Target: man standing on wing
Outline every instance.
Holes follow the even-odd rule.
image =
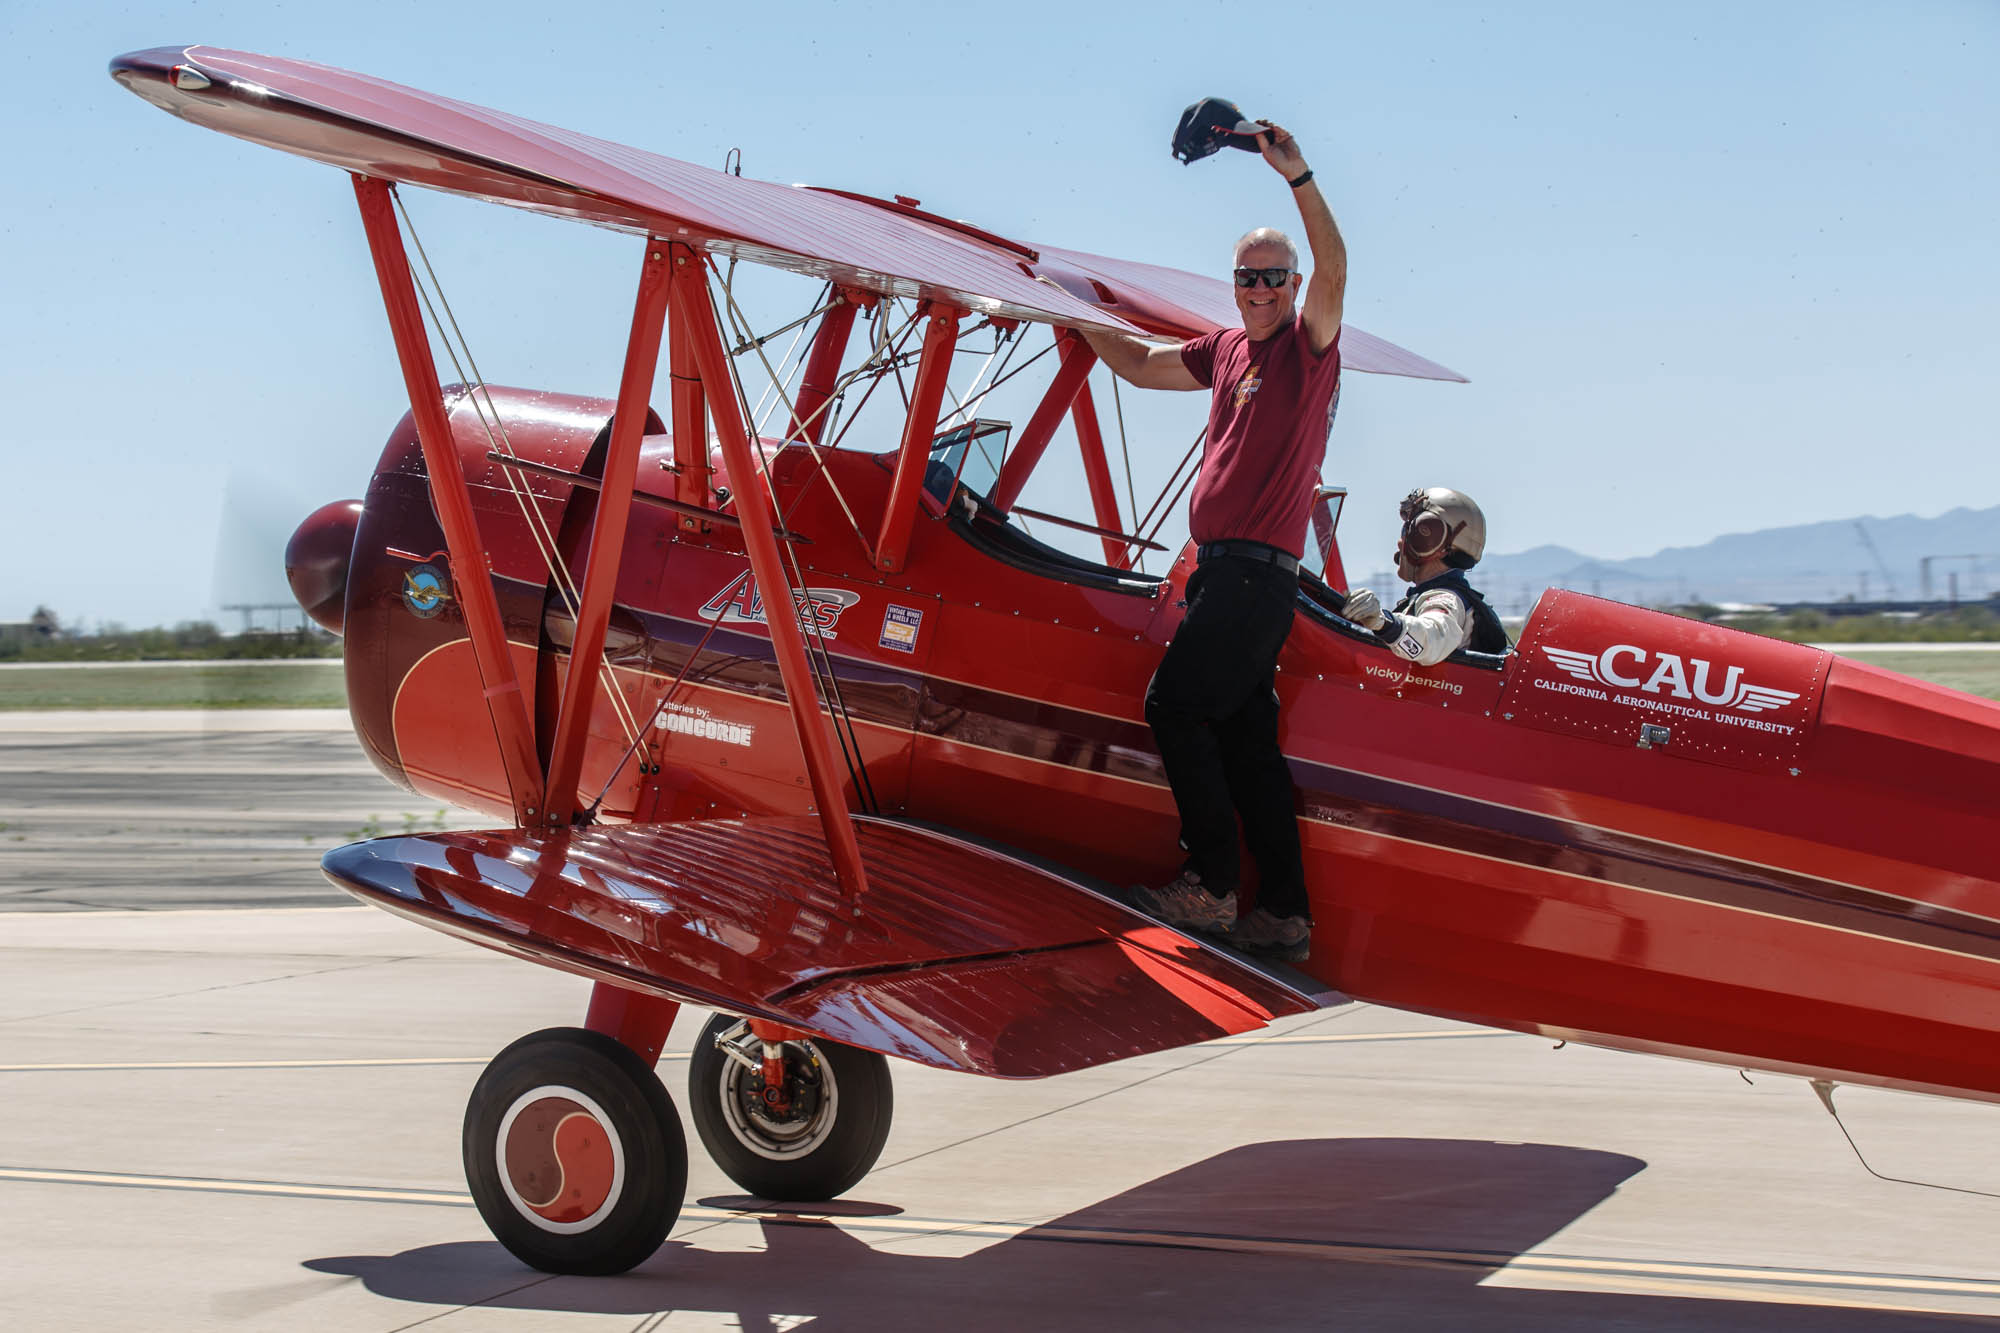
[[[1310,923],[1290,771],[1279,748],[1275,665],[1293,619],[1299,560],[1339,388],[1339,345],[1347,262],[1344,242],[1296,140],[1280,126],[1260,121],[1257,149],[1293,190],[1315,266],[1309,284],[1297,270],[1296,247],[1283,233],[1265,227],[1245,235],[1235,247],[1233,278],[1242,325],[1171,346],[1093,330],[1083,333],[1101,360],[1119,376],[1143,388],[1213,390],[1205,450],[1188,520],[1199,563],[1185,587],[1186,617],[1149,685],[1145,707],[1180,814],[1188,862],[1174,881],[1135,893],[1141,908],[1175,926],[1220,933],[1245,950],[1293,962],[1308,956]],[[1237,816],[1260,875],[1259,907],[1239,922]]]

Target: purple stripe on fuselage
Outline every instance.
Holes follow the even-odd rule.
[[[1296,757],[1288,757],[1306,818],[1544,870],[2000,961],[2000,921],[1782,869],[1763,867],[1700,849],[1672,844]],[[1040,762],[1162,786],[1166,785],[1149,729],[1141,722],[1114,718],[849,656],[828,648],[847,709],[855,718]],[[703,653],[708,664],[689,676],[705,684],[765,698],[783,697],[768,638],[718,628]],[[672,616],[637,611],[651,639],[647,658],[674,673],[708,625]]]

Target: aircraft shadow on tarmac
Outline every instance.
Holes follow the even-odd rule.
[[[1481,1280],[1593,1209],[1646,1164],[1630,1156],[1551,1145],[1452,1140],[1373,1138],[1272,1142],[1233,1149],[961,1257],[897,1252],[912,1236],[891,1230],[842,1231],[840,1215],[878,1219],[897,1210],[869,1204],[826,1205],[829,1222],[763,1219],[764,1251],[709,1252],[678,1238],[631,1274],[609,1279],[549,1278],[524,1269],[495,1242],[442,1243],[387,1256],[342,1256],[307,1261],[310,1270],[359,1278],[376,1296],[435,1305],[638,1315],[675,1310],[733,1313],[745,1330],[1019,1329],[1056,1327],[1438,1329],[1807,1329],[1822,1332],[1966,1326],[1966,1317],[1757,1302],[1480,1286]],[[960,1215],[982,1218],[978,1199],[966,1199]],[[749,1200],[715,1199],[710,1206],[755,1208]]]

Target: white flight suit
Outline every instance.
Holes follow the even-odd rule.
[[[1393,639],[1383,640],[1393,653],[1420,666],[1436,665],[1464,645],[1473,630],[1472,615],[1464,600],[1448,588],[1433,588],[1417,596],[1394,614],[1399,628]],[[1363,589],[1350,594],[1346,617],[1371,630],[1381,630],[1387,621],[1373,592]]]
[[[1465,644],[1472,630],[1472,616],[1463,599],[1449,589],[1428,590],[1416,598],[1406,610],[1397,613],[1401,631],[1388,645],[1392,652],[1420,666],[1432,666],[1442,661]]]

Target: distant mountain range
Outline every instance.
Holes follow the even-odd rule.
[[[1929,519],[1909,515],[1838,520],[1722,536],[1700,546],[1669,548],[1649,556],[1621,560],[1603,560],[1550,544],[1518,553],[1489,555],[1480,565],[1474,581],[1505,615],[1525,614],[1545,587],[1562,587],[1637,604],[1815,602],[1944,599],[1951,595],[1954,575],[1959,600],[1982,600],[2000,591],[2000,506],[1981,510],[1959,508]],[[1925,590],[1923,561],[1930,556],[1929,591]],[[1880,556],[1879,563],[1864,541],[1863,532]]]

